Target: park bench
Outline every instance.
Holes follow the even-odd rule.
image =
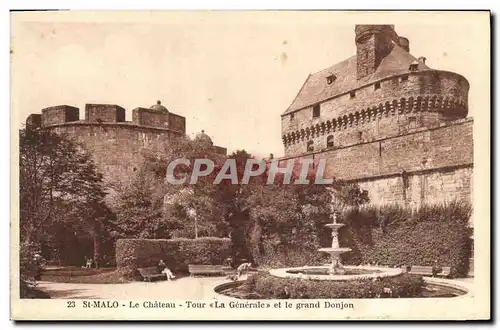
[[[191,276],[200,275],[222,275],[225,273],[223,265],[188,265],[188,269]]]
[[[138,268],[138,270],[145,281],[151,282],[153,280],[167,279],[167,275],[159,272],[157,267],[148,267],[144,268]]]
[[[434,268],[431,266],[412,266],[410,271],[409,272],[410,274],[426,276],[432,276],[433,274],[432,269]],[[446,277],[450,275],[451,269],[450,267],[441,267],[442,271],[438,273],[437,272],[437,276]]]

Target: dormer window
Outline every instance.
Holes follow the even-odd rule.
[[[313,106],[313,118],[316,118],[320,116],[320,104],[317,104]]]
[[[349,93],[350,95],[351,100],[353,97],[354,99],[356,95],[355,91],[352,91]]]
[[[327,79],[327,83],[330,84],[331,84],[335,81],[336,77],[336,76],[332,74],[333,75],[328,76]]]
[[[418,69],[418,62],[414,62],[410,64],[409,67],[409,71],[417,71]]]

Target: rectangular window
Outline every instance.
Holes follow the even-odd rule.
[[[381,85],[380,86],[380,82],[376,82],[378,83],[375,83],[374,88],[376,90],[380,89]]]
[[[408,77],[409,76],[405,75],[401,77],[401,81],[404,82],[404,81],[408,81]]]
[[[412,116],[408,118],[409,122],[409,129],[412,129],[417,127],[417,118],[413,116]]]
[[[350,99],[355,98],[356,94],[355,91],[351,91],[350,94],[350,98],[352,98]]]
[[[291,113],[290,116],[290,120],[293,121],[295,119],[294,114],[295,113]]]
[[[313,106],[313,118],[316,118],[320,116],[320,104],[317,104]]]
[[[314,150],[314,148],[313,141],[308,141],[307,144],[307,152],[313,152]]]

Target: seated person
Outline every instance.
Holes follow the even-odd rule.
[[[171,271],[166,265],[163,260],[160,260],[157,267],[159,273],[164,274],[167,276],[167,280],[169,281],[175,277]]]

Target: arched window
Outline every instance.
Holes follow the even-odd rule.
[[[332,148],[334,145],[334,139],[333,135],[329,135],[327,138],[327,148]]]
[[[307,151],[310,152],[314,151],[313,141],[311,140],[307,142]]]

